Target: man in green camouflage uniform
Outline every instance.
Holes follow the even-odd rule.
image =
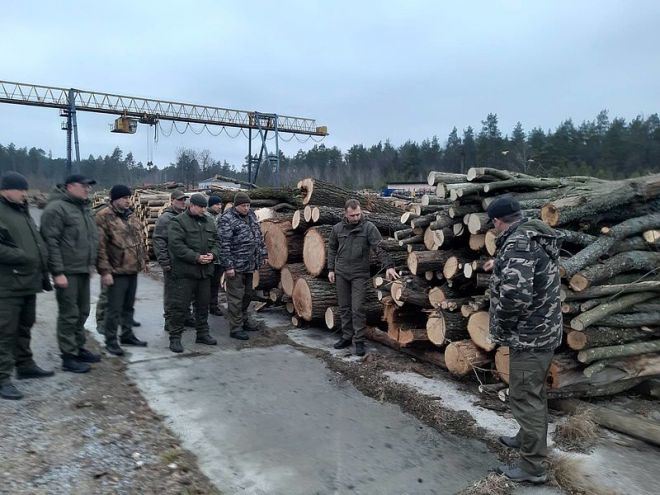
[[[19,379],[48,377],[55,373],[40,368],[35,362],[30,348],[31,330],[36,318],[36,294],[43,289],[52,290],[48,279],[46,246],[29,212],[27,201],[28,183],[24,176],[15,172],[8,172],[0,178],[0,395],[3,399],[18,400],[24,396],[13,384],[10,377],[14,368]]]
[[[171,324],[173,300],[173,289],[175,281],[172,271],[172,265],[168,248],[168,225],[173,218],[185,211],[185,206],[186,196],[182,191],[176,190],[171,193],[171,206],[165,208],[158,218],[155,227],[153,235],[153,247],[156,258],[163,271],[164,283],[164,290],[163,301],[164,309],[165,331],[169,333],[169,329]],[[188,318],[185,324],[189,327],[192,322]]]
[[[65,183],[56,187],[51,196],[41,218],[41,233],[48,246],[48,263],[55,287],[58,306],[57,335],[62,357],[64,370],[79,373],[88,372],[91,368],[89,364],[100,361],[100,357],[84,348],[86,337],[84,325],[90,311],[90,275],[92,267],[96,265],[98,244],[98,231],[91,212],[91,203],[88,199],[90,188],[95,182],[77,173],[66,178]]]
[[[370,274],[370,250],[375,249],[386,273],[387,280],[399,278],[393,267],[389,256],[379,247],[382,237],[375,225],[364,218],[358,201],[350,198],[345,205],[344,219],[333,227],[328,242],[328,278],[331,283],[336,284],[337,296],[342,327],[342,337],[334,345],[335,350],[348,347],[355,341],[356,355],[361,356],[365,355],[365,344],[366,316],[364,305]]]
[[[560,307],[559,234],[539,220],[527,220],[523,217],[518,202],[510,196],[504,196],[492,202],[488,208],[488,215],[492,219],[499,234],[497,240],[497,252],[490,284],[490,334],[493,342],[510,348],[509,382],[511,411],[521,428],[515,437],[500,437],[500,442],[509,447],[521,450],[519,466],[501,466],[498,471],[513,480],[543,483],[547,478],[544,461],[547,456],[547,430],[548,418],[546,380],[554,351],[562,341],[562,319]]]
[[[222,273],[222,267],[220,259],[214,260],[214,272],[211,278],[211,285],[210,296],[209,313],[213,315],[222,315],[218,305],[218,297],[220,285],[220,280]],[[222,205],[222,201],[220,197],[213,195],[211,195],[208,200],[207,214],[213,221],[217,228],[219,219],[221,218]]]
[[[210,279],[214,271],[213,263],[219,256],[218,236],[215,223],[205,213],[207,205],[206,197],[201,194],[192,194],[188,209],[171,220],[168,226],[168,247],[172,273],[175,280],[172,289],[172,315],[169,328],[170,338],[170,351],[178,353],[183,352],[181,341],[185,320],[189,312],[190,305],[193,300],[196,334],[196,343],[216,346],[217,342],[209,333],[208,314],[210,291]]]
[[[266,263],[267,254],[261,230],[254,212],[250,210],[250,199],[248,194],[244,192],[239,192],[235,195],[233,207],[223,214],[219,223],[220,251],[220,259],[225,270],[226,288],[230,326],[230,337],[242,340],[249,340],[246,331],[254,331],[258,329],[256,325],[249,320],[248,308],[253,294],[253,272]]]

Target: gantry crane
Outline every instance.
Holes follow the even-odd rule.
[[[138,123],[155,125],[160,121],[168,121],[248,129],[248,183],[256,181],[260,165],[268,160],[279,173],[279,133],[324,137],[328,135],[327,126],[317,126],[315,120],[304,118],[252,111],[237,110],[208,106],[80,90],[4,81],[0,81],[0,103],[6,103],[55,108],[60,109],[60,114],[67,118],[62,128],[67,131],[67,174],[71,174],[72,164],[72,143],[75,148],[76,162],[80,159],[76,112],[81,111],[110,114],[119,116],[115,121],[112,132],[132,134],[136,132]],[[252,131],[258,132],[261,143],[258,155],[252,153]],[[274,134],[275,154],[269,154],[266,143],[269,131]]]

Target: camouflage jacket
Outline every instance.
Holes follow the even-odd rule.
[[[546,351],[553,350],[560,345],[562,336],[562,317],[560,305],[559,246],[559,234],[539,220],[523,220],[514,224],[497,238],[497,253],[490,285],[491,302],[490,307],[490,334],[493,342],[519,350],[533,350]]]
[[[260,267],[267,256],[264,240],[255,214],[251,210],[246,217],[239,214],[234,208],[231,208],[223,214],[218,223],[220,242],[220,262],[225,270],[233,269],[237,272],[242,273],[252,272]]]
[[[92,214],[90,201],[76,198],[68,194],[64,186],[57,186],[51,194],[47,205],[40,221],[42,237],[47,244],[49,270],[53,275],[68,274],[82,274],[91,272],[90,268],[96,266],[98,250],[98,230]]]
[[[135,274],[145,269],[147,256],[145,242],[141,223],[131,209],[121,212],[109,206],[99,211],[95,217],[99,235],[99,247],[97,265],[98,272],[102,275],[110,273],[121,275]]]
[[[212,253],[215,261],[218,257],[219,251],[217,231],[214,222],[206,215],[194,216],[187,210],[172,219],[168,225],[168,244],[169,256],[172,263],[172,272],[175,278],[184,278],[201,279],[211,277],[215,271],[212,263],[200,265],[197,261],[199,255]]]
[[[378,258],[382,264],[384,269],[390,268],[392,264],[389,255],[379,247],[382,237],[375,226],[367,220],[361,219],[359,223],[352,225],[345,219],[333,226],[329,239],[327,260],[328,270],[348,279],[370,276],[370,250],[375,249]]]
[[[155,226],[152,238],[154,253],[160,266],[164,268],[171,268],[171,262],[168,247],[168,224],[172,219],[184,211],[184,210],[179,211],[171,206],[164,209],[158,218]]]

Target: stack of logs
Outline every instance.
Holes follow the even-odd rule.
[[[131,198],[131,205],[135,214],[142,224],[147,251],[152,259],[155,257],[153,250],[153,245],[152,241],[153,233],[158,218],[164,209],[170,205],[170,192],[166,192],[161,190],[141,189],[135,189]]]
[[[517,197],[527,218],[539,218],[563,235],[561,273],[565,284],[561,292],[566,334],[553,362],[549,379],[551,397],[606,395],[629,389],[649,377],[660,375],[660,174],[615,182],[588,177],[542,178],[487,168],[472,168],[467,174],[429,173],[429,184],[435,186],[437,194],[424,196],[405,211],[383,198],[355,193],[309,177],[298,184],[301,207],[291,214],[279,213],[261,223],[267,244],[270,269],[280,272],[280,284],[271,288],[270,299],[285,303],[295,325],[325,321],[329,329],[340,327],[334,286],[327,281],[326,258],[331,225],[341,220],[345,198],[358,198],[368,219],[373,222],[386,239],[380,246],[390,254],[402,278],[394,284],[385,280],[373,258],[373,287],[366,301],[370,338],[439,365],[459,376],[477,373],[481,379],[492,377],[508,381],[508,350],[489,341],[488,286],[490,276],[482,267],[495,253],[495,233],[485,211],[489,203],[504,193]],[[263,274],[273,284],[277,277]]]

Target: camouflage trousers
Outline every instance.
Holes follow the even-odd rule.
[[[18,370],[34,366],[30,345],[31,337],[31,328],[35,322],[36,312],[36,295],[0,298],[0,383],[10,378],[12,372],[15,366]]]
[[[547,403],[546,380],[554,353],[553,351],[525,351],[512,349],[510,353],[510,406],[513,415],[520,427],[517,437],[521,446],[520,451],[520,467],[525,471],[534,475],[540,475],[546,472],[543,463],[547,456],[548,407]]]

